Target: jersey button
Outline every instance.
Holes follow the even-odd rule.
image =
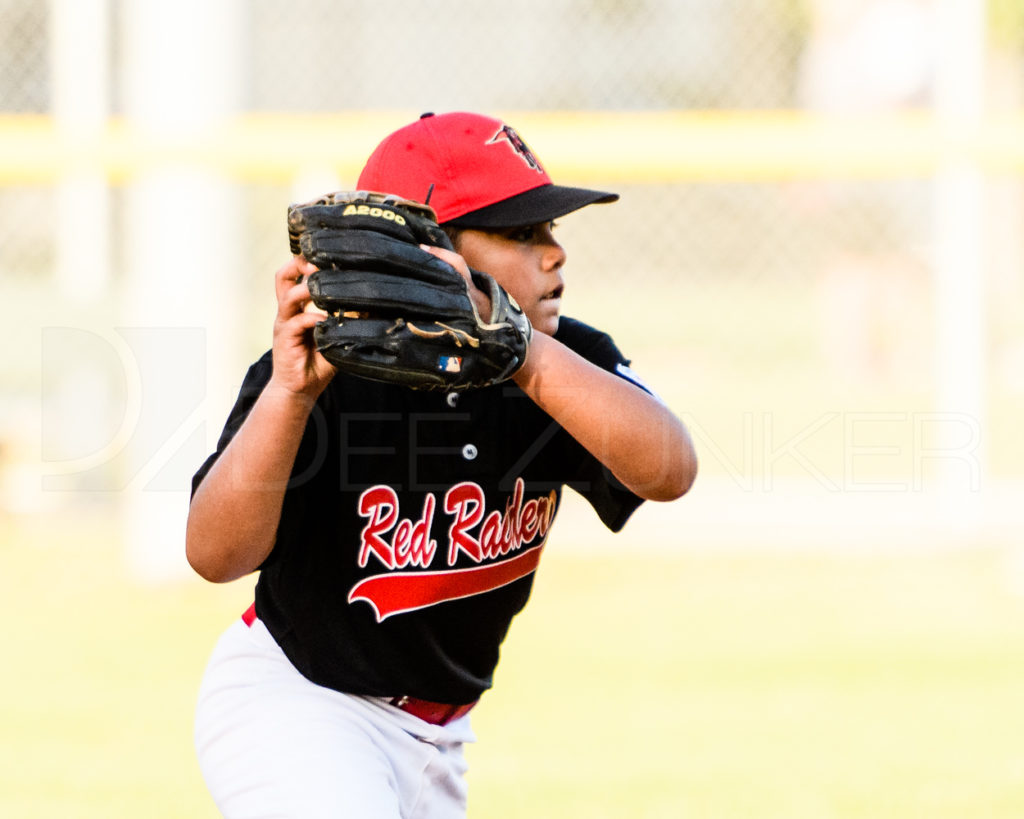
[[[458,402],[459,395],[455,392],[452,392],[446,395],[446,401],[449,407],[455,408]]]
[[[462,456],[467,460],[474,460],[478,454],[478,450],[476,446],[472,444],[466,444],[462,449]]]

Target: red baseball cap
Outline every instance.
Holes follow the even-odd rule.
[[[358,180],[358,189],[394,194],[430,205],[437,214],[439,223],[471,228],[501,228],[545,223],[590,204],[617,201],[619,194],[554,185],[534,154],[514,129],[498,119],[471,113],[458,112],[436,115],[430,112],[385,138],[370,156]]]

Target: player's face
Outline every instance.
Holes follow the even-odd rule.
[[[566,252],[553,236],[554,221],[530,226],[489,231],[465,229],[458,234],[456,249],[471,267],[488,273],[518,301],[536,330],[552,336],[557,329],[564,286],[562,270],[566,260]]]

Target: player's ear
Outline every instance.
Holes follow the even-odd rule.
[[[447,226],[441,225],[442,229],[448,237],[457,253],[459,250],[459,239],[463,230],[454,226]]]

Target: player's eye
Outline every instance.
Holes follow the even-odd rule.
[[[543,228],[553,231],[558,225],[555,221],[535,225],[525,226],[511,229],[506,235],[513,241],[526,243],[534,241],[541,237],[541,233]]]
[[[514,228],[508,233],[508,237],[512,240],[518,242],[529,242],[533,240],[536,234],[536,230],[535,226],[526,226],[524,227]]]

